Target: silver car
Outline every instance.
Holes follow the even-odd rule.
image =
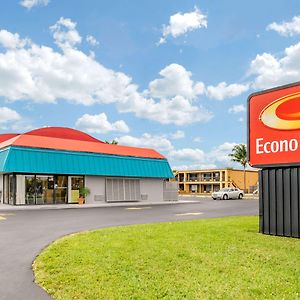
[[[223,188],[218,191],[219,192],[214,192],[212,193],[212,197],[214,200],[219,199],[227,200],[230,199],[242,199],[244,195],[243,191],[237,188]]]

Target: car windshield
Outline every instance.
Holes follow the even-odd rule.
[[[222,188],[224,189],[220,189],[220,192],[229,192],[231,190],[227,188]]]

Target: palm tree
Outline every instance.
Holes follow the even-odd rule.
[[[244,192],[246,192],[246,166],[248,162],[247,157],[247,149],[245,144],[237,144],[239,145],[235,145],[232,150],[232,153],[229,154],[229,157],[231,157],[231,161],[240,163],[243,167],[244,171]]]

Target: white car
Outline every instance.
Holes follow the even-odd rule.
[[[220,189],[218,192],[214,192],[212,193],[212,197],[214,200],[219,199],[227,200],[230,199],[242,199],[244,195],[243,191],[237,188],[222,188],[224,189]]]

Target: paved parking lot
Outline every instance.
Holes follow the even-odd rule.
[[[218,217],[231,216],[254,215],[258,215],[258,201],[254,199],[242,200],[214,201],[210,199],[200,198],[196,198],[194,203],[163,205],[156,205],[91,208],[81,209],[59,209],[51,210],[47,209],[37,210],[18,210],[0,211],[0,261],[1,265],[0,280],[0,299],[14,300],[47,299],[51,299],[44,291],[34,284],[34,279],[31,267],[32,262],[38,253],[51,242],[62,236],[79,231],[114,226],[159,222],[187,220],[194,219]],[[194,199],[189,197],[189,201]]]

